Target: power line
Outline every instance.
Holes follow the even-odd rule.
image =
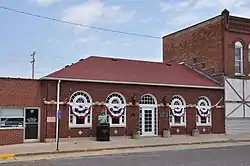
[[[10,11],[17,13],[18,13],[30,16],[44,19],[58,22],[62,23],[71,24],[69,25],[79,26],[87,28],[95,29],[105,31],[116,33],[124,34],[129,35],[144,37],[148,38],[161,39],[161,37],[152,36],[148,35],[146,35],[135,33],[128,32],[115,30],[109,29],[98,27],[87,25],[82,24],[68,21],[54,18],[40,15],[31,13],[18,10],[15,9],[2,6],[0,6],[0,9],[2,9]]]

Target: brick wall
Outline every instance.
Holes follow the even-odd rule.
[[[196,104],[198,97],[202,95],[206,96],[211,100],[212,104],[217,103],[223,95],[223,90],[200,89],[188,88],[173,88],[167,87],[145,86],[132,85],[112,84],[91,83],[77,82],[70,82],[62,81],[61,83],[60,102],[76,91],[81,90],[85,91],[91,95],[93,102],[98,101],[105,101],[108,95],[113,92],[118,92],[124,95],[127,103],[131,102],[132,94],[136,95],[138,99],[143,95],[147,93],[153,94],[156,98],[158,103],[161,103],[164,96],[168,96],[167,97],[168,104],[173,95],[179,95],[183,96],[187,104]],[[61,123],[61,137],[72,137],[95,136],[95,124],[97,123],[97,119],[100,109],[98,105],[93,108],[93,128],[75,128],[69,129],[69,110],[67,105],[65,108],[63,106],[63,115]],[[133,130],[139,125],[139,106],[130,106],[126,108],[127,112],[127,127],[125,132],[125,128],[112,128],[110,134],[113,135],[131,135]],[[169,128],[169,124],[168,117],[160,117],[161,112],[167,112],[170,110],[168,108],[158,107],[158,133],[160,136],[165,128]],[[182,134],[186,133],[190,134],[192,130],[195,126],[194,123],[196,123],[195,115],[195,111],[191,111],[187,108],[188,114],[187,112],[188,125],[187,129],[185,128],[180,128]],[[46,87],[49,87],[46,91],[47,100],[56,100],[56,91],[57,81],[48,81]],[[44,123],[45,133],[45,138],[55,138],[55,125],[54,121],[49,123]],[[48,105],[46,111],[47,116],[51,117],[56,115],[56,105]],[[219,130],[224,127],[224,120],[219,120],[215,125]],[[83,134],[79,136],[78,131],[82,130]],[[176,128],[175,130],[173,126],[172,133],[175,134]],[[119,132],[117,134],[113,133],[115,129]]]
[[[0,78],[0,105],[1,107],[5,106],[22,107],[37,107],[41,105],[40,86],[40,82],[37,80],[25,79],[5,78]]]
[[[0,78],[0,107],[11,107],[15,108],[34,107],[41,107],[42,105],[41,101],[42,101],[41,95],[40,82],[37,80],[26,79],[10,78]],[[0,129],[0,139],[1,143],[0,144],[22,143],[24,138],[23,137],[23,130],[19,130],[13,129],[8,130],[4,129]],[[43,112],[42,108],[40,112]]]
[[[177,62],[183,61],[187,64],[215,79],[223,83],[224,64],[224,60],[223,33],[223,21],[222,16],[218,16],[202,23],[196,25],[180,31],[163,37],[163,62],[179,61]]]
[[[235,56],[234,45],[236,41],[240,41],[243,45],[243,53],[244,65],[243,63],[244,69],[244,73],[247,77],[249,73],[250,75],[250,68],[248,68],[248,56],[250,41],[250,28],[249,30],[250,24],[250,19],[246,20],[247,19],[239,19],[234,17],[230,17],[230,29],[224,32],[225,40],[224,44],[225,52],[225,62],[224,60],[225,66],[225,75],[233,76],[235,72],[235,67],[234,69],[235,61]],[[246,31],[246,27],[249,31],[248,32],[244,32],[245,29]]]
[[[189,30],[185,30],[182,32],[178,32],[175,34],[163,37],[163,60],[164,62],[181,60],[188,59],[192,57],[196,57],[199,62],[206,61],[205,68],[215,66],[216,73],[223,70],[223,59],[222,52],[223,48],[222,37],[222,22],[220,16],[198,26],[190,27]]]
[[[0,145],[4,145],[15,144],[23,143],[24,140],[23,135],[24,137],[24,133],[23,129],[0,129]]]

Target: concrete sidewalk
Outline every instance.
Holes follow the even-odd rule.
[[[123,149],[140,148],[157,147],[187,145],[220,143],[241,142],[250,142],[250,135],[227,135],[221,134],[223,135],[201,135],[197,137],[179,135],[179,136],[175,135],[170,138],[155,137],[151,137],[138,139],[133,139],[126,137],[111,137],[111,141],[107,142],[98,142],[93,139],[95,138],[78,138],[63,140],[59,145],[59,151],[56,151],[56,143],[27,143],[15,145],[0,146],[0,158],[4,159],[5,158],[12,158],[21,156],[36,155],[56,154],[63,153],[88,152]]]

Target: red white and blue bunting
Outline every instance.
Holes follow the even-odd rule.
[[[122,116],[124,113],[126,106],[126,104],[122,104],[122,103],[119,97],[115,96],[114,96],[110,98],[108,102],[107,104],[106,102],[106,106],[110,115],[114,118],[118,118]]]
[[[171,102],[170,108],[172,109],[172,112],[174,116],[180,117],[185,115],[185,104],[182,98],[178,96],[174,96]]]
[[[87,116],[90,112],[92,107],[91,108],[91,103],[87,103],[86,98],[84,96],[80,95],[76,96],[73,100],[73,102],[70,102],[69,105],[71,106],[71,110],[74,115],[78,117],[83,118]]]
[[[210,115],[211,111],[211,103],[208,98],[204,97],[200,97],[197,103],[197,106],[196,107],[200,116],[203,117],[208,117]]]

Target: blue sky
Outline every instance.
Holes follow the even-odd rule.
[[[39,78],[45,75],[74,62],[92,55],[99,56],[123,58],[156,61],[162,61],[162,43],[161,39],[156,39],[125,35],[92,29],[84,28],[56,22],[40,19],[11,12],[0,9],[0,18],[1,22],[0,31],[0,60],[1,64],[0,71],[0,76],[5,77],[31,77],[31,73],[30,54],[36,50],[35,77]],[[0,6],[8,7],[36,14],[42,15],[93,26],[161,37],[164,35],[209,18],[220,14],[225,7],[230,10],[231,14],[239,16],[250,17],[250,0],[0,0]]]

